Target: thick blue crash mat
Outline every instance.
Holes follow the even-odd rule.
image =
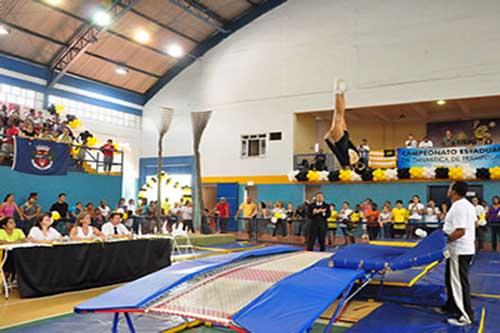
[[[469,275],[470,279],[472,293],[486,297],[500,297],[500,253],[492,252],[479,252],[476,256]]]
[[[438,230],[433,233],[419,242],[417,246],[411,248],[373,245],[367,244],[356,244],[344,247],[340,249],[332,255],[332,259],[334,266],[339,268],[362,269],[366,271],[379,271],[386,268],[393,270],[400,270],[423,265],[443,259],[443,254],[446,248],[446,237],[442,231]]]
[[[289,333],[298,332],[304,332],[311,327],[316,319],[359,278],[363,276],[364,271],[337,268],[333,269],[328,267],[328,260],[325,259],[306,269],[290,276],[277,283],[246,306],[232,317],[233,321],[248,331],[254,333],[285,332]]]
[[[418,332],[447,333],[474,333],[478,332],[482,309],[482,306],[475,306],[475,315],[477,319],[474,325],[463,327],[456,327],[445,323],[446,316],[435,313],[432,309],[428,308],[412,307],[398,304],[386,303],[380,307],[345,332],[348,333],[364,333],[368,332],[387,333],[414,333]],[[488,333],[493,332],[488,330]]]
[[[185,261],[163,269],[117,288],[85,302],[75,307],[75,312],[116,311],[124,312],[128,310],[139,309],[145,305],[163,294],[170,289],[190,279],[195,275],[215,269],[224,265],[248,258],[300,251],[301,249],[297,247],[281,245],[276,245],[252,250],[211,257],[190,261]]]

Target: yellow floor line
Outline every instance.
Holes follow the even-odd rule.
[[[486,313],[486,309],[487,308],[483,307],[481,315],[481,318],[478,330],[477,332],[480,333],[484,333],[484,325]]]

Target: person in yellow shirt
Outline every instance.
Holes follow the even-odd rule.
[[[392,224],[393,222],[392,231],[392,238],[398,237],[401,238],[405,235],[406,231],[406,226],[408,219],[409,215],[409,211],[403,207],[403,203],[400,199],[396,203],[396,207],[392,209]]]
[[[21,242],[25,241],[25,236],[22,230],[16,227],[15,221],[13,217],[6,217],[0,220],[0,244],[12,243]],[[8,281],[12,281],[15,274],[15,269],[13,261],[11,256],[7,258],[2,270],[5,272],[5,276]],[[0,252],[0,261],[3,257],[3,253]]]
[[[16,227],[16,223],[13,217],[7,217],[0,220],[0,244],[9,243],[21,242],[25,240],[25,235],[22,230]]]
[[[253,226],[254,220],[257,214],[257,207],[251,198],[247,197],[245,201],[240,206],[236,214],[236,219],[238,219],[241,213],[243,218],[240,229],[241,231],[246,230],[248,233],[250,239],[252,233],[257,228]]]
[[[339,217],[339,214],[337,210],[335,204],[332,203],[330,206],[330,215],[327,220],[327,229],[328,245],[335,245],[336,241],[337,226],[337,222]]]

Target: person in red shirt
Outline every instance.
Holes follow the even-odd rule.
[[[100,149],[102,152],[104,156],[104,170],[108,175],[111,171],[115,149],[113,143],[112,139],[108,139],[106,144],[101,147]]]
[[[14,137],[19,135],[20,132],[18,127],[16,126],[16,122],[14,118],[9,118],[7,122],[7,128],[5,131],[5,139],[4,143],[2,147],[2,150],[10,154],[12,154],[13,153]]]
[[[218,219],[219,229],[221,233],[226,233],[227,223],[230,216],[230,207],[228,203],[224,197],[221,197],[220,200],[212,211],[211,213],[216,213],[218,217]]]
[[[367,223],[367,230],[369,238],[369,240],[374,240],[378,238],[380,232],[380,228],[381,226],[379,221],[379,217],[380,213],[378,209],[377,204],[373,203],[372,202],[371,209],[367,210],[365,217],[366,217]]]

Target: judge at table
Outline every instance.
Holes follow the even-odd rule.
[[[97,238],[104,238],[104,236],[98,228],[91,226],[92,219],[90,213],[81,213],[77,218],[75,226],[71,229],[70,236],[71,240],[77,241],[88,240],[94,240]]]
[[[0,244],[9,243],[14,243],[21,242],[25,241],[25,235],[22,230],[16,227],[16,223],[14,217],[6,217],[0,220]]]
[[[28,240],[32,242],[39,243],[46,243],[59,240],[62,240],[62,235],[54,228],[52,226],[53,221],[51,215],[47,213],[45,213],[40,216],[35,226],[31,228],[28,236]]]
[[[110,217],[110,221],[106,223],[102,226],[101,231],[105,236],[113,238],[125,238],[130,236],[130,232],[121,222],[122,214],[118,212],[113,212]]]

